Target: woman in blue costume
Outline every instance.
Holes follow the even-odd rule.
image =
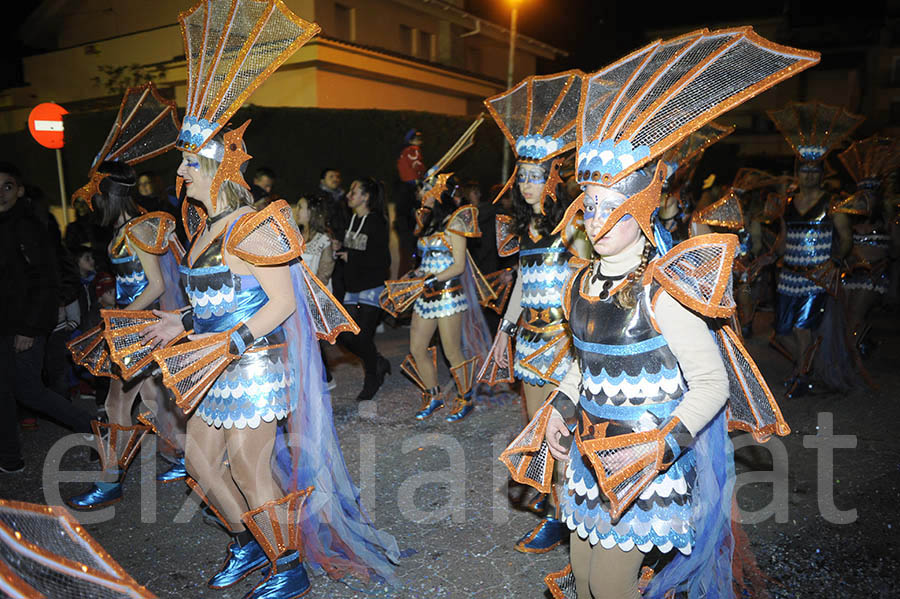
[[[747,430],[784,433],[788,430],[757,372],[751,383],[764,392],[736,397],[741,388],[732,374],[748,379],[750,370],[731,358],[727,367],[719,346],[750,361],[735,332],[720,322],[712,333],[706,318],[724,318],[734,313],[731,266],[738,239],[732,235],[701,235],[676,246],[656,217],[666,172],[659,156],[720,113],[816,62],[819,55],[769,43],[746,28],[710,32],[703,29],[671,40],[653,42],[585,79],[579,111],[576,177],[584,192],[570,207],[557,229],[564,228],[580,209],[596,258],[581,265],[564,287],[563,302],[576,356],[558,388],[501,458],[521,475],[546,482],[554,459],[566,462],[565,482],[559,494],[560,516],[570,531],[570,569],[546,579],[555,597],[639,599],[639,576],[645,560],[663,554],[642,597],[733,598],[731,506],[734,471],[724,404],[730,400],[731,414],[752,412],[740,400],[764,407],[775,418],[760,429],[758,422],[738,425]],[[715,47],[741,45],[741,60],[756,66],[751,70]]]
[[[258,214],[252,207],[252,195],[232,179],[215,179],[228,147],[241,146],[240,139],[227,141],[218,133],[198,153],[186,151],[178,172],[188,196],[186,229],[193,240],[180,269],[193,312],[183,319],[168,314],[151,334],[164,343],[183,330],[193,329],[192,342],[221,338],[230,361],[205,392],[199,392],[197,405],[187,424],[187,468],[207,501],[233,537],[223,568],[208,581],[211,588],[227,588],[270,563],[260,583],[247,597],[287,599],[304,595],[310,587],[299,545],[285,526],[285,522],[300,522],[302,545],[312,566],[338,577],[347,572],[393,580],[393,561],[399,556],[392,536],[372,528],[358,501],[358,491],[350,479],[337,443],[317,340],[315,320],[307,303],[307,290],[315,288],[318,300],[334,301],[297,260],[303,245],[286,203],[277,201]],[[171,375],[174,356],[189,349],[172,346],[169,357],[160,360]],[[271,227],[282,227],[283,237],[266,236]],[[281,542],[275,537],[281,526],[287,541]],[[213,184],[221,182],[213,200]]]
[[[157,235],[158,230],[175,221],[170,215],[160,212],[142,214],[133,199],[136,177],[133,168],[125,162],[106,161],[97,166],[96,173],[103,178],[99,183],[99,193],[91,199],[90,206],[97,211],[102,225],[115,228],[108,250],[116,281],[116,304],[124,310],[147,310],[160,307],[171,310],[181,307],[174,273],[174,257],[169,251],[169,235]],[[109,424],[124,429],[132,427],[132,408],[138,394],[155,415],[157,422],[167,421],[167,430],[184,430],[184,418],[170,404],[158,377],[149,376],[148,368],[128,380],[113,375],[105,405]],[[119,442],[111,450],[115,451],[115,464],[109,463],[100,480],[87,491],[66,500],[68,507],[79,510],[95,509],[122,500],[122,482],[129,460],[123,455],[126,450],[123,435],[119,435]],[[159,480],[165,482],[183,479],[186,475],[182,458],[178,458],[172,468],[159,476]],[[179,439],[171,439],[170,443],[175,444]]]
[[[510,143],[517,160],[513,177],[507,185],[512,191],[513,216],[497,215],[497,252],[504,257],[519,254],[518,276],[494,342],[491,357],[501,369],[511,367],[513,376],[522,382],[528,420],[532,418],[568,370],[572,359],[569,328],[563,316],[562,289],[571,272],[568,263],[573,254],[587,258],[591,251],[582,232],[571,224],[561,235],[553,233],[571,201],[559,173],[575,144],[574,120],[576,116],[583,72],[575,70],[546,76],[529,77],[510,90],[485,101],[485,105]],[[566,533],[565,525],[555,517],[557,503],[551,494],[540,494],[531,504],[531,509],[542,516],[542,520],[515,543],[515,550],[527,553],[544,553],[559,545]],[[514,364],[509,365],[510,344],[515,341]],[[516,129],[517,124],[527,121],[533,126],[526,131]],[[540,351],[539,361],[531,362],[526,359]],[[530,118],[522,118],[522,110],[531,110]],[[515,98],[528,95],[531,101],[521,102]]]
[[[488,351],[490,342],[472,280],[474,267],[467,255],[466,239],[482,235],[478,229],[476,207],[458,202],[456,181],[448,175],[438,175],[434,186],[423,194],[421,207],[416,214],[419,253],[422,257],[420,266],[413,272],[414,276],[425,277],[424,290],[414,303],[410,332],[410,355],[407,362],[416,375],[413,380],[422,390],[422,403],[415,415],[416,420],[424,420],[443,407],[435,362],[435,348],[428,347],[435,332],[439,331],[443,352],[450,364],[450,370],[457,390],[450,413],[444,418],[448,422],[459,422],[474,409],[473,386],[477,367]]]

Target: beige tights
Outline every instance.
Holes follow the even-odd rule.
[[[575,578],[578,599],[640,599],[637,585],[644,554],[635,548],[626,552],[617,547],[605,549],[599,544],[592,546],[573,532],[570,536],[570,560]]]
[[[222,515],[232,532],[239,532],[245,528],[239,517],[246,512],[283,495],[272,473],[270,462],[276,433],[276,422],[262,422],[258,428],[218,428],[211,426],[195,415],[187,422],[186,466],[189,473],[198,483],[209,500]]]
[[[436,328],[439,333],[444,354],[452,367],[458,366],[465,360],[461,348],[461,330],[464,313],[457,313],[449,316],[433,319],[426,319],[413,312],[410,331],[410,350],[427,390],[438,385],[437,373],[432,363],[428,349]]]

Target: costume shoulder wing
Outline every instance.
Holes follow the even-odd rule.
[[[498,214],[495,221],[496,233],[496,242],[498,255],[502,257],[507,257],[516,254],[519,250],[519,240],[517,235],[513,231],[513,217],[502,214]]]
[[[284,264],[300,256],[304,248],[304,242],[295,222],[289,205],[283,200],[278,200],[257,213],[248,215],[238,220],[227,242],[227,252],[252,264],[259,266]]]
[[[729,325],[725,325],[714,332],[719,349],[726,367],[729,381],[729,396],[726,413],[730,430],[741,430],[751,433],[758,442],[764,442],[773,434],[784,436],[788,434],[790,430],[770,389],[740,338]]]
[[[305,263],[301,261],[299,265],[302,272],[303,282],[301,289],[313,320],[317,338],[334,344],[339,334],[343,332],[348,332],[353,335],[359,333],[359,327],[343,307],[328,290],[326,286],[311,272]]]
[[[465,205],[456,210],[451,216],[446,227],[447,231],[453,233],[469,238],[481,237],[481,232],[478,227],[478,212],[476,207],[469,205]]]
[[[150,212],[134,219],[127,225],[126,234],[129,241],[142,251],[153,254],[160,255],[168,251],[169,247],[170,236],[174,233],[176,225],[174,217],[166,212]]]
[[[562,307],[566,320],[570,319],[570,310],[572,289],[576,282],[581,280],[580,274],[590,267],[590,262],[574,256],[568,262],[570,274],[563,288]]]
[[[691,238],[675,246],[666,254],[653,262],[648,270],[648,275],[654,279],[679,303],[707,317],[724,318],[734,313],[736,307],[732,294],[732,267],[739,239],[732,234],[708,234]]]

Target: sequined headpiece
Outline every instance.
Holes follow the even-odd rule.
[[[93,209],[93,197],[101,192],[100,185],[107,175],[98,171],[100,165],[106,161],[122,161],[132,166],[163,153],[174,147],[178,132],[177,109],[175,102],[164,99],[153,83],[149,82],[140,86],[129,88],[123,96],[117,116],[103,145],[93,161],[89,173],[89,182],[77,190],[71,197],[73,205],[78,198],[85,201],[89,209]]]
[[[219,170],[226,169],[220,178],[222,182],[228,180],[247,187],[239,168],[247,159],[241,137],[244,127],[233,130],[239,133],[224,144],[211,141],[253,92],[285,61],[320,30],[317,24],[305,21],[289,10],[281,0],[201,0],[197,5],[179,16],[188,71],[187,107],[176,146],[180,150],[195,153],[221,163]],[[215,207],[217,193],[211,193],[211,201]],[[229,159],[229,152],[241,153]]]
[[[544,164],[550,161],[541,196],[540,207],[544,213],[544,198],[549,196],[555,200],[556,185],[562,182],[559,172],[565,154],[574,148],[576,140],[576,120],[584,73],[577,69],[551,75],[528,77],[510,90],[485,100],[484,104],[510,144],[518,163]],[[495,200],[495,203],[506,193],[517,179],[518,164]]]
[[[856,183],[857,192],[832,206],[832,211],[854,214],[868,214],[870,205],[867,196],[873,196],[881,184],[883,179],[900,166],[900,142],[894,138],[874,136],[864,140],[856,141],[846,150],[837,156]]]
[[[766,111],[770,118],[788,142],[802,165],[806,165],[821,170],[824,157],[839,145],[864,121],[865,117],[847,112],[844,108],[815,102],[808,103],[792,103],[781,109]]]
[[[689,135],[722,114],[778,83],[818,63],[820,54],[775,44],[758,36],[750,26],[716,31],[700,30],[666,41],[655,41],[584,79],[577,122],[578,149],[576,163],[576,175],[580,185],[597,184],[619,190],[629,188],[628,180],[637,170],[645,168]],[[604,222],[597,235],[602,237],[625,213],[635,216],[645,235],[652,241],[654,237],[650,220],[659,203],[659,189],[666,170],[660,161],[649,186],[633,195]],[[565,226],[581,206],[581,198],[575,201],[558,229]]]

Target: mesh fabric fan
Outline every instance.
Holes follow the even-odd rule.
[[[865,120],[864,116],[852,114],[841,107],[828,105],[818,102],[792,103],[779,110],[771,110],[766,112],[791,146],[796,155],[804,162],[822,162],[827,154],[838,146]]]
[[[129,88],[122,99],[118,113],[106,140],[92,163],[89,173],[89,182],[72,195],[72,203],[81,198],[91,209],[93,197],[99,193],[99,184],[106,175],[96,172],[99,165],[105,161],[122,161],[132,166],[163,153],[174,147],[178,132],[177,110],[175,102],[163,98],[152,81],[140,86]]]
[[[900,165],[900,141],[888,137],[875,136],[856,142],[838,156],[857,185],[857,192],[839,202],[832,210],[860,214],[867,214],[869,209],[867,196],[879,188],[883,180]]]
[[[547,196],[554,197],[556,184],[562,182],[559,173],[562,163],[561,157],[574,148],[576,140],[576,119],[584,74],[577,69],[551,75],[529,77],[508,91],[485,100],[485,105],[512,147],[517,161],[538,164],[553,160],[544,188],[540,206],[543,212],[543,198]],[[509,189],[516,179],[518,164],[494,201],[498,201]]]
[[[47,506],[0,499],[0,593],[3,597],[73,599],[88,597],[100,599],[151,599],[156,596],[137,583],[62,506]]]
[[[749,26],[715,31],[699,30],[670,40],[653,42],[587,77],[584,82],[577,125],[578,151],[576,174],[579,183],[613,186],[639,169],[649,166],[665,152],[720,115],[780,82],[817,63],[819,54],[775,44],[758,36]],[[658,193],[636,193],[614,212],[597,234],[602,237],[625,213],[635,216],[648,239],[654,240],[650,220],[659,203]],[[570,207],[558,230],[562,229],[584,205],[579,197]]]

